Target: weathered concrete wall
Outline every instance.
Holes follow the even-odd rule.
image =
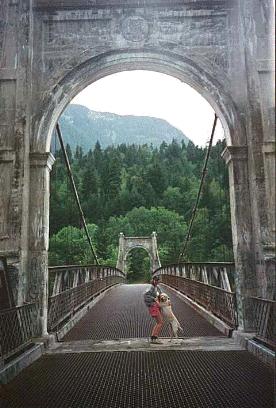
[[[271,0],[260,1],[240,1],[241,29],[241,39],[244,49],[244,57],[246,72],[246,89],[245,122],[248,150],[249,188],[249,197],[251,205],[251,215],[253,229],[252,233],[255,256],[255,267],[257,278],[257,286],[256,295],[263,297],[275,297],[275,281],[271,274],[271,259],[275,254],[275,128],[274,69],[274,14]]]
[[[0,4],[0,192],[0,253],[8,256],[9,260],[13,264],[17,271],[14,277],[18,288],[16,303],[21,303],[24,299],[24,290],[27,267],[28,245],[28,219],[29,167],[29,132],[31,116],[29,107],[31,99],[30,91],[31,85],[31,55],[32,51],[31,38],[31,17],[29,1],[3,0]]]
[[[110,73],[133,69],[149,69],[170,74],[191,85],[207,99],[217,112],[224,126],[228,147],[224,154],[229,166],[233,238],[237,275],[241,326],[249,325],[250,316],[245,318],[243,297],[251,295],[272,296],[274,283],[271,271],[271,254],[275,230],[274,141],[273,58],[273,47],[271,43],[273,24],[272,0],[146,0],[72,0],[51,2],[44,0],[2,0],[0,6],[0,190],[0,253],[8,256],[17,269],[18,302],[40,298],[42,321],[45,312],[48,236],[48,191],[49,173],[53,159],[45,154],[49,149],[51,133],[60,114],[71,99],[88,84]]]

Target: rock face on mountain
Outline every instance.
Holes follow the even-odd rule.
[[[86,153],[90,148],[93,148],[98,139],[103,149],[109,145],[130,144],[137,144],[141,145],[146,144],[155,146],[159,146],[164,141],[169,144],[173,139],[181,143],[182,139],[187,144],[189,140],[181,131],[171,125],[166,120],[151,117],[137,116],[123,116],[111,113],[99,112],[92,111],[82,105],[70,104],[63,113],[59,121],[65,143],[69,143],[73,151],[77,145],[81,146]]]

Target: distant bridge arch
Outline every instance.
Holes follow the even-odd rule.
[[[157,237],[156,232],[153,232],[150,237],[125,237],[123,233],[120,233],[119,240],[119,246],[117,263],[116,267],[121,270],[125,273],[126,271],[126,260],[129,253],[132,249],[137,248],[141,248],[145,249],[149,256],[150,257],[151,271],[152,272],[161,266],[158,252],[157,243]]]

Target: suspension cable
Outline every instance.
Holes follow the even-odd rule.
[[[80,202],[78,194],[72,173],[70,164],[67,153],[65,148],[59,123],[57,123],[56,126],[57,133],[61,147],[64,156],[67,169],[69,178],[70,180],[74,195],[78,208],[82,222],[87,238],[90,248],[97,265],[99,265],[99,262],[97,256],[93,247],[92,243],[87,227],[83,211]]]
[[[217,116],[215,112],[215,114],[211,135],[208,147],[206,154],[203,168],[202,173],[199,189],[196,200],[196,202],[192,211],[192,214],[191,219],[189,225],[188,232],[185,239],[184,243],[183,248],[179,256],[178,262],[181,262],[181,259],[184,257],[191,234],[192,228],[199,202],[203,185],[204,183],[205,177],[207,173],[207,166],[211,150],[214,135],[217,122]]]

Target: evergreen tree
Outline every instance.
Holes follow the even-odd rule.
[[[118,233],[123,232],[127,235],[148,235],[157,230],[159,247],[163,262],[176,262],[185,237],[185,233],[197,196],[206,150],[197,146],[190,142],[187,146],[174,141],[170,144],[162,143],[158,149],[145,145],[140,146],[123,144],[116,147],[111,146],[103,150],[98,141],[93,149],[84,154],[81,148],[77,146],[74,158],[69,145],[66,147],[83,209],[88,221],[98,226],[94,239],[99,252],[99,257],[103,262],[108,261],[116,265],[116,253],[118,245]],[[199,205],[188,253],[190,260],[233,260],[228,177],[227,169],[220,155],[226,143],[219,141],[211,150],[208,171]],[[79,215],[70,186],[62,152],[59,150],[55,152],[56,161],[51,174],[50,219],[50,236],[56,235],[65,227],[80,227]],[[144,267],[149,261],[146,256],[132,254],[129,261],[130,269],[134,271],[134,259]],[[67,259],[61,259],[60,254],[56,261],[67,263]],[[62,240],[66,235],[61,235]]]

